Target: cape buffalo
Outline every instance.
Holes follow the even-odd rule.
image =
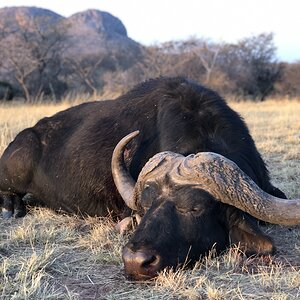
[[[102,216],[110,214],[114,216],[124,216],[128,204],[133,209],[138,208],[144,214],[141,223],[123,252],[125,268],[128,274],[138,279],[153,277],[162,267],[178,265],[187,259],[194,260],[215,246],[219,252],[230,244],[241,244],[246,252],[257,254],[272,253],[274,249],[273,242],[258,229],[255,219],[239,209],[247,210],[244,206],[223,204],[217,201],[222,195],[215,196],[203,183],[200,188],[194,188],[194,184],[175,185],[170,164],[165,175],[161,161],[150,167],[148,184],[148,171],[142,173],[135,189],[139,205],[132,205],[132,192],[142,168],[151,157],[162,151],[171,151],[181,157],[207,151],[221,154],[236,164],[263,190],[271,195],[285,198],[283,193],[271,185],[266,167],[241,117],[229,107],[221,97],[213,91],[184,78],[159,78],[144,82],[116,100],[86,103],[73,107],[41,120],[34,126],[21,131],[4,152],[0,161],[0,190],[3,216],[7,218],[13,215],[17,217],[26,214],[22,197],[27,193],[31,193],[45,205],[54,209],[74,213]],[[140,134],[134,139],[130,136],[119,146],[112,164],[114,177],[119,190],[125,201],[121,198],[114,184],[110,166],[110,162],[114,148],[123,137],[135,130],[139,130]],[[230,190],[238,185],[233,181]],[[128,168],[130,176],[123,170]],[[184,172],[178,171],[185,178]]]

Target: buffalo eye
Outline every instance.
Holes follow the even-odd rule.
[[[182,214],[186,214],[186,215],[190,214],[194,216],[198,216],[204,213],[204,209],[203,206],[199,205],[191,207],[176,207],[177,211],[181,213]]]
[[[191,215],[197,217],[210,213],[214,206],[215,202],[211,195],[204,190],[191,187],[193,186],[185,186],[180,189],[180,193],[179,193],[181,197],[179,197],[175,200],[176,208],[179,213]]]
[[[198,216],[203,215],[205,211],[205,209],[201,206],[197,206],[190,210],[190,211],[193,215]]]

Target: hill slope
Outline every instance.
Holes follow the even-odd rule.
[[[32,96],[36,99],[42,95],[51,95],[55,98],[59,97],[68,90],[79,92],[95,93],[105,85],[104,80],[111,81],[111,72],[125,71],[133,66],[142,59],[142,46],[128,37],[126,28],[120,20],[109,13],[96,10],[88,10],[77,13],[67,18],[46,9],[34,7],[8,7],[0,9],[0,41],[2,46],[0,50],[0,81],[13,86],[16,95],[20,95],[28,100]],[[108,79],[103,79],[109,72]]]

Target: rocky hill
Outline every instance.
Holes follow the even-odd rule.
[[[65,90],[76,89],[84,92],[95,93],[103,84],[103,78],[106,72],[123,71],[133,67],[142,57],[143,47],[128,37],[126,28],[120,20],[109,13],[97,10],[88,10],[77,13],[67,18],[49,10],[35,7],[9,7],[0,9],[0,41],[2,46],[0,50],[0,81],[10,84],[13,88],[28,99],[29,94],[46,93],[62,94]],[[50,87],[49,80],[54,80]],[[59,92],[55,91],[58,86]]]
[[[67,38],[65,42],[68,49],[67,54],[81,55],[83,56],[101,52],[108,52],[112,51],[115,53],[126,51],[128,55],[134,54],[131,57],[136,57],[140,49],[140,45],[127,36],[126,28],[120,20],[109,13],[97,10],[88,10],[77,13],[67,18],[49,10],[35,7],[7,7],[0,10],[0,30],[4,30],[6,33],[15,34],[24,31],[32,31],[36,30],[38,25],[39,29],[45,29],[59,24],[65,29]]]
[[[15,33],[21,30],[28,29],[33,29],[34,25],[34,22],[38,22],[46,26],[50,26],[58,22],[63,20],[65,18],[49,10],[35,7],[7,7],[0,9],[0,29],[10,33]]]
[[[63,21],[64,25],[68,32],[68,41],[70,46],[69,49],[68,54],[77,55],[92,55],[100,52],[114,54],[118,56],[122,56],[126,53],[127,58],[126,59],[128,65],[135,61],[137,56],[139,55],[141,46],[127,36],[127,30],[121,21],[117,18],[106,12],[95,10],[86,10],[86,11],[74,14]],[[125,63],[124,61],[120,60],[121,65]]]

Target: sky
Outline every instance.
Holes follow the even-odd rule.
[[[275,44],[277,48],[277,55],[280,60],[293,62],[300,59],[300,0],[294,0],[169,0],[87,0],[81,1],[51,0],[0,0],[0,8],[11,6],[34,6],[49,9],[61,15],[67,17],[75,13],[89,9],[96,9],[108,12],[120,19],[126,27],[129,37],[142,44],[147,45],[173,40],[182,40],[190,37],[209,38],[214,41],[235,42],[240,39],[264,32],[273,32]]]

